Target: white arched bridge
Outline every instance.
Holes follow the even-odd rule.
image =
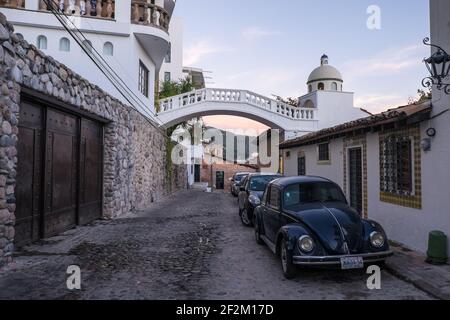
[[[257,121],[266,125],[273,129],[280,129],[285,131],[286,135],[294,136],[310,132],[317,130],[318,125],[317,112],[317,108],[303,108],[297,107],[269,98],[254,93],[246,90],[220,89],[206,88],[171,97],[160,101],[160,110],[157,114],[158,119],[163,125],[166,128],[176,125],[184,121],[197,117],[213,115],[233,115],[248,118]]]

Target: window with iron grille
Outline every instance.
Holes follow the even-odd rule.
[[[149,71],[146,66],[141,62],[143,61],[139,61],[139,79],[138,88],[141,93],[147,97],[148,97],[149,93]]]
[[[318,160],[321,161],[328,161],[330,160],[329,147],[329,143],[318,144]]]
[[[381,191],[401,195],[412,195],[413,191],[413,165],[412,142],[411,137],[397,136],[392,135],[380,141],[380,187]]]

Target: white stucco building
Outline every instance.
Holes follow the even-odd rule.
[[[329,64],[329,57],[324,54],[320,60],[320,66],[312,71],[307,80],[307,85],[308,93],[298,98],[300,108],[317,108],[316,118],[318,122],[317,130],[336,125],[347,121],[351,121],[359,118],[366,117],[368,113],[354,106],[354,93],[343,91],[343,85],[344,81],[341,72],[337,69]],[[291,138],[289,135],[287,139]]]
[[[182,32],[179,36],[181,25],[177,20],[172,24],[171,20],[175,5],[175,0],[151,0],[147,1],[123,0],[118,1],[106,0],[97,0],[95,8],[91,6],[91,1],[73,1],[76,6],[71,6],[72,1],[64,1],[64,13],[68,15],[71,22],[87,37],[86,44],[88,48],[97,50],[117,74],[139,98],[147,109],[154,113],[155,83],[159,76],[164,77],[164,72],[170,72],[172,77],[179,77],[182,72],[181,63],[182,47]],[[46,54],[63,63],[93,83],[97,85],[112,95],[128,103],[118,91],[87,56],[52,13],[48,10],[43,0],[27,0],[25,1],[0,1],[1,10],[15,27],[16,32],[20,34],[30,43],[34,44]],[[172,63],[165,63],[162,75],[160,71],[164,60],[170,47],[172,42]],[[170,36],[168,31],[173,31],[174,35]]]
[[[428,244],[428,235],[430,231],[439,230],[450,236],[450,204],[448,186],[450,179],[448,160],[450,156],[450,144],[448,140],[450,136],[450,95],[433,86],[432,100],[419,104],[414,104],[390,110],[378,115],[328,128],[281,144],[281,151],[284,161],[284,174],[289,175],[319,175],[330,179],[341,185],[351,205],[364,215],[381,223],[390,238],[413,249],[426,252]],[[430,0],[431,22],[431,42],[450,52],[450,33],[449,22],[450,2],[446,0]],[[450,84],[450,78],[445,81]]]
[[[169,49],[167,54],[164,59],[160,72],[159,77],[160,83],[166,80],[178,82],[181,79],[186,77],[183,73],[183,22],[182,18],[178,17],[173,17],[171,20],[169,30]]]

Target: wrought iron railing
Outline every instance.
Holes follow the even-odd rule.
[[[163,8],[153,4],[149,3],[144,0],[131,0],[131,23],[136,24],[148,25],[155,27],[160,28],[167,32],[169,28],[170,16],[168,12]]]

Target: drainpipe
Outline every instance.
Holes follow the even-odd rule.
[[[214,154],[215,153],[211,152],[210,169],[211,172],[210,179],[211,192],[213,192],[214,187],[213,186],[213,160]]]

